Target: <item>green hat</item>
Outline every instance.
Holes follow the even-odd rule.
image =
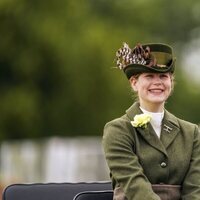
[[[165,44],[159,44],[161,43],[153,44],[138,44],[132,49],[129,48],[128,44],[124,43],[122,48],[121,48],[116,52],[117,62],[117,66],[124,71],[128,79],[132,76],[138,74],[147,72],[148,73],[164,73],[169,72],[173,73],[175,68],[175,59],[173,56],[172,48],[169,46]]]

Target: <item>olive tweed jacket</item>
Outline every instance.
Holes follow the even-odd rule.
[[[131,125],[130,121],[132,121],[135,115],[143,112],[139,108],[139,103],[136,102],[127,110],[125,115],[112,121],[107,123],[104,128],[103,142],[103,146],[111,177],[113,188],[121,187],[128,200],[160,200],[159,196],[152,190],[151,184],[160,184],[181,185],[181,200],[200,200],[200,134],[198,128],[198,126],[180,119],[165,110],[164,117],[162,122],[161,139],[158,138],[150,123],[148,123],[147,128],[136,128]]]

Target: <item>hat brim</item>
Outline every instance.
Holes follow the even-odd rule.
[[[150,67],[145,65],[137,64],[132,64],[128,65],[124,68],[124,72],[129,80],[131,77],[131,76],[143,73],[165,73],[169,72],[173,73],[175,68],[175,60],[176,59],[172,60],[170,65],[168,66],[162,67],[158,66],[154,66]]]

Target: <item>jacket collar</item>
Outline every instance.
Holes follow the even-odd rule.
[[[165,109],[164,117],[162,123],[161,134],[161,138],[159,139],[156,134],[153,128],[150,123],[146,126],[148,127],[144,129],[142,128],[136,128],[137,130],[148,143],[155,148],[159,150],[167,155],[166,149],[173,141],[180,130],[177,118],[166,110]],[[128,109],[127,109],[126,113],[131,122],[132,121],[135,115],[143,113],[139,107],[139,103],[137,102],[136,102]]]
[[[165,109],[165,113],[162,124],[161,136],[161,140],[163,144],[165,147],[166,148],[170,145],[175,138],[178,133],[180,130],[180,128],[177,118],[172,114],[166,110]]]
[[[135,115],[143,113],[142,112],[142,111],[139,107],[139,102],[135,102],[131,107],[126,110],[127,115],[130,120],[132,121]]]

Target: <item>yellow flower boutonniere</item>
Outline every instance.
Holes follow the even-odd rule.
[[[131,121],[132,126],[134,127],[138,127],[145,128],[147,127],[147,123],[150,122],[151,118],[152,118],[150,114],[138,114],[140,115],[135,115],[134,120],[135,121]]]

